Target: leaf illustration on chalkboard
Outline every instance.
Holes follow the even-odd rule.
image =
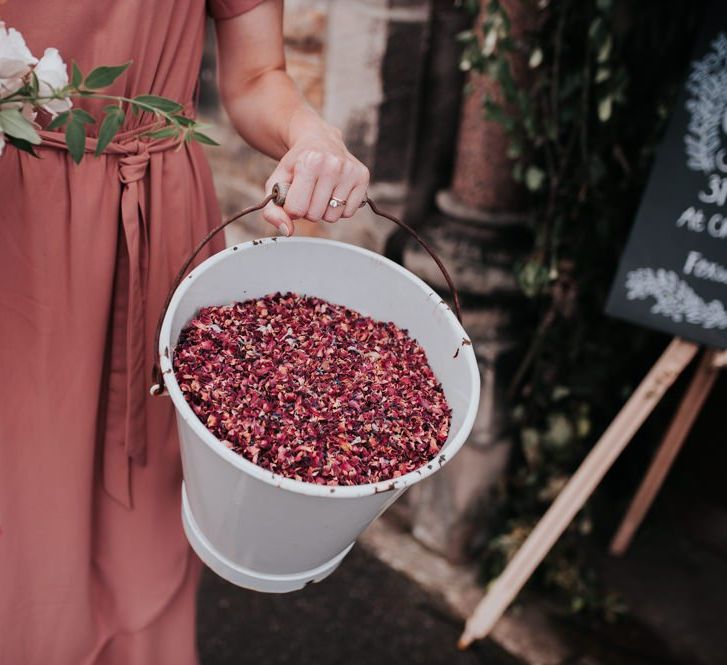
[[[652,297],[657,301],[650,309],[650,313],[664,316],[677,323],[685,322],[701,326],[706,329],[727,329],[727,312],[721,302],[715,299],[707,303],[673,271],[664,269],[640,268],[627,273],[625,284],[627,300],[645,300]]]
[[[724,164],[724,152],[721,148],[727,105],[727,36],[722,32],[711,42],[711,50],[702,58],[694,63],[685,88],[691,95],[685,106],[691,117],[684,137],[688,168],[708,174],[714,172],[720,163]]]

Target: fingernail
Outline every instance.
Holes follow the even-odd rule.
[[[283,235],[287,237],[291,236],[290,235],[290,231],[287,224],[283,221],[278,228],[279,232]]]

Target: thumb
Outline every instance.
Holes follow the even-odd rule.
[[[292,220],[285,211],[282,206],[277,205],[271,200],[263,210],[263,218],[277,229],[283,235],[288,236],[293,235],[294,229],[294,225]],[[267,181],[265,187],[266,195],[272,193],[273,186],[277,183],[288,183],[292,182],[293,172],[280,162]]]

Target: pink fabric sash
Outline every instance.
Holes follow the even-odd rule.
[[[125,390],[123,452],[109,449],[109,437],[104,437],[103,474],[104,487],[110,494],[128,508],[132,507],[130,475],[132,461],[142,467],[146,462],[146,410],[145,406],[147,373],[145,369],[146,342],[145,335],[145,292],[149,256],[146,205],[146,177],[151,155],[179,147],[179,137],[156,139],[143,136],[150,131],[161,128],[161,121],[157,121],[120,134],[104,149],[103,154],[118,156],[118,176],[122,186],[120,209],[121,226],[128,254],[128,299],[126,333],[126,345]],[[43,130],[39,132],[44,147],[67,150],[64,133]],[[98,139],[89,137],[86,142],[85,153],[94,153]]]

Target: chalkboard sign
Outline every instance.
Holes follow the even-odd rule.
[[[608,314],[713,347],[727,348],[727,2],[715,2],[706,13],[701,34],[683,88],[663,142],[657,152],[654,166],[606,307]]]

